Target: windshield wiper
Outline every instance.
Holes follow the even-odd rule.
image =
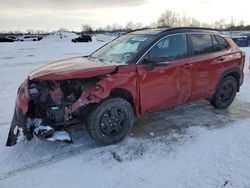
[[[91,56],[89,56],[89,59],[92,60],[96,60],[102,63],[105,63],[106,64],[104,59],[100,58],[96,58]]]

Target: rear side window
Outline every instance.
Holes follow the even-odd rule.
[[[226,40],[221,36],[217,35],[215,35],[216,40],[217,40],[221,51],[224,50],[228,49],[230,47]]]
[[[214,51],[214,49],[212,41],[211,35],[207,34],[190,34],[190,39],[192,46],[192,54],[195,55],[199,55],[209,53]]]

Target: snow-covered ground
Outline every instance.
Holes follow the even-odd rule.
[[[92,36],[92,40],[98,42],[108,42],[118,37],[116,36],[114,36],[106,34],[97,34]]]
[[[96,145],[85,132],[83,127],[71,131],[74,143],[70,144],[58,142],[48,142],[35,139],[29,142],[22,140],[14,147],[6,148],[5,144],[14,106],[17,87],[25,78],[30,71],[50,61],[77,56],[87,55],[105,43],[101,42],[84,43],[56,42],[41,41],[37,42],[13,43],[9,44],[5,43],[0,43],[0,151],[0,188],[11,188],[44,187],[48,188],[65,187],[146,187],[195,188],[199,187],[206,188],[250,188],[250,75],[249,70],[245,68],[245,81],[240,92],[231,107],[226,110],[219,110],[212,108],[206,100],[176,107],[170,110],[154,113],[137,120],[130,136],[122,142],[112,146],[100,147]],[[250,48],[241,49],[247,53],[247,67],[249,63]]]
[[[75,38],[79,38],[77,37],[81,36],[74,33],[65,31],[55,31],[43,37],[41,41],[44,42],[48,43],[49,42],[55,43],[56,42],[70,42]],[[106,33],[102,34],[95,34],[91,36],[93,42],[108,42],[118,37],[118,36],[112,33]]]
[[[71,42],[72,39],[79,37],[77,34],[71,32],[61,31],[55,31],[53,32],[52,32],[48,35],[44,37],[43,38],[41,41],[46,42]]]

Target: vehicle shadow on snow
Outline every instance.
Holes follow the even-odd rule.
[[[185,142],[185,137],[192,137],[192,135],[186,133],[189,127],[200,126],[212,129],[222,128],[231,122],[249,117],[250,110],[248,107],[250,103],[244,102],[236,99],[229,109],[223,110],[219,110],[212,107],[208,102],[204,100],[184,105],[178,106],[174,108],[153,113],[136,120],[135,124],[129,137],[122,142],[114,145],[102,147],[97,145],[90,138],[83,127],[76,127],[70,131],[74,144],[68,144],[60,142],[52,142],[40,140],[37,137],[30,141],[21,140],[16,146],[5,149],[1,153],[0,165],[5,169],[0,172],[0,180],[4,179],[21,172],[41,166],[48,163],[60,160],[80,154],[84,152],[86,154],[95,152],[95,155],[88,156],[90,158],[97,157],[101,152],[108,160],[111,159],[121,162],[140,158],[146,155],[146,153],[152,151],[151,147],[148,143],[158,143],[167,145],[167,150],[171,151],[175,149],[175,144]]]
[[[225,126],[232,121],[247,118],[249,117],[250,110],[248,107],[250,103],[242,101],[235,99],[234,103],[227,109],[222,110],[214,108],[208,101],[204,100],[199,101],[192,103],[179,106],[171,109],[165,110],[158,112],[152,113],[137,120],[134,128],[133,133],[136,137],[140,137],[147,138],[152,135],[159,136],[167,135],[173,131],[177,133],[184,134],[186,129],[190,127],[197,126],[202,126],[211,129],[220,128]]]

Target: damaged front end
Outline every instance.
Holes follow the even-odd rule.
[[[6,146],[12,146],[16,144],[18,137],[22,131],[23,135],[29,140],[36,136],[45,140],[54,141],[58,140],[68,142],[73,142],[66,130],[73,125],[83,123],[84,112],[89,104],[96,103],[102,100],[105,96],[103,87],[98,84],[101,78],[85,78],[83,79],[74,79],[54,81],[34,80],[27,79],[19,88],[18,90],[15,109],[7,141]]]

